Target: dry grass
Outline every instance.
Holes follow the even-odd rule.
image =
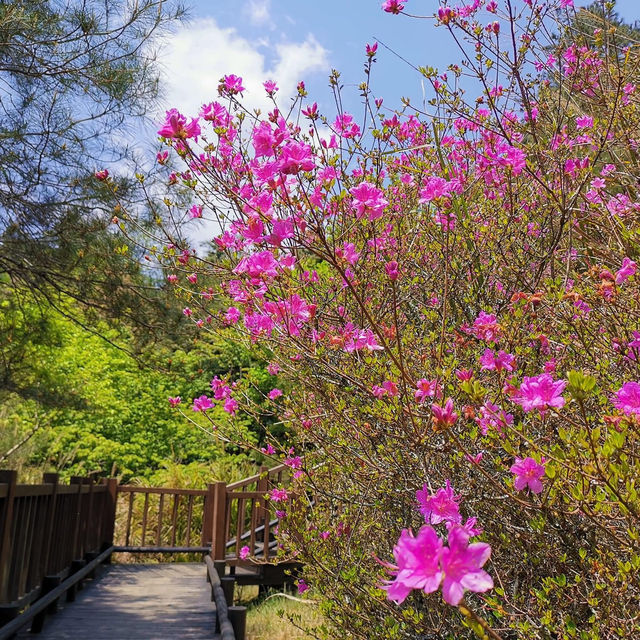
[[[310,640],[315,636],[309,635],[299,628],[312,628],[320,624],[320,618],[314,605],[309,602],[300,602],[278,595],[276,591],[265,599],[257,600],[257,587],[242,587],[237,590],[236,603],[247,605],[247,640]]]

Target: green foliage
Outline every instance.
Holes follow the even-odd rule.
[[[228,479],[246,469],[247,456],[223,445],[211,431],[211,424],[185,406],[185,416],[168,405],[167,396],[182,396],[185,400],[207,392],[211,378],[229,371],[244,372],[259,383],[264,377],[262,370],[241,347],[221,339],[183,340],[183,344],[166,344],[148,348],[138,360],[110,343],[127,335],[126,326],[100,325],[100,336],[91,334],[49,307],[42,306],[23,292],[19,295],[5,290],[6,296],[0,305],[0,331],[5,347],[1,350],[2,374],[0,425],[0,456],[36,428],[35,436],[1,462],[6,467],[18,467],[28,475],[30,469],[57,470],[64,476],[89,474],[116,475],[125,481],[133,477],[161,483],[177,481],[177,477],[163,476],[162,469],[187,470],[201,478],[200,484],[212,481],[212,460],[220,471],[215,477]],[[239,416],[237,427],[246,439],[258,443],[261,427],[252,416]],[[213,421],[224,421],[228,418],[220,408],[211,413]]]

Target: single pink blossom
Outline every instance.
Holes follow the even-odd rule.
[[[194,138],[197,142],[197,138],[201,132],[197,118],[193,119],[188,123],[186,117],[181,114],[177,109],[174,108],[166,112],[165,121],[163,125],[158,131],[158,135],[167,138],[173,138],[181,140],[185,140],[189,138]]]
[[[104,170],[96,170],[94,174],[95,178],[100,181],[106,181],[109,175],[109,171],[106,169],[102,169]]]
[[[227,397],[224,403],[223,407],[224,411],[228,413],[233,416],[235,414],[238,407],[238,401],[231,397]]]
[[[518,391],[513,397],[514,402],[521,405],[526,413],[537,409],[542,415],[549,407],[558,408],[562,408],[565,403],[565,398],[561,395],[568,382],[564,380],[554,381],[551,375],[546,373],[533,377],[525,377]]]
[[[362,182],[356,186],[351,188],[350,192],[353,197],[353,207],[358,218],[366,216],[372,221],[383,216],[384,210],[389,203],[383,196],[384,192],[377,187],[367,182]]]
[[[541,480],[545,473],[545,468],[543,464],[538,464],[533,458],[529,457],[523,460],[516,456],[515,463],[511,466],[510,471],[515,475],[514,484],[516,490],[520,491],[529,488],[535,494],[542,493],[543,487]]]
[[[204,412],[214,406],[212,401],[207,395],[203,395],[194,399],[192,408],[194,412]]]
[[[171,407],[175,407],[181,403],[181,398],[182,397],[178,396],[176,397],[170,397],[169,396],[168,401]]]
[[[592,118],[589,116],[581,116],[576,118],[576,125],[577,129],[592,128],[594,123]]]
[[[496,354],[496,353],[488,347],[480,358],[481,369],[486,370],[494,370],[498,372],[504,371],[512,372],[515,367],[515,357],[501,350]]]
[[[429,397],[440,397],[442,393],[442,387],[436,379],[431,380],[421,379],[416,382],[417,391],[416,389],[414,396],[417,402],[422,403]]]
[[[302,579],[298,579],[297,586],[298,594],[302,594],[309,589],[309,585]]]
[[[268,95],[272,96],[279,90],[276,82],[271,80],[266,80],[268,81],[263,82],[263,86],[265,89]]]
[[[448,537],[448,547],[442,548],[440,556],[441,565],[444,576],[442,590],[444,601],[453,606],[457,606],[462,599],[465,590],[476,592],[485,592],[493,587],[493,581],[490,575],[481,568],[489,558],[491,553],[491,548],[489,544],[480,542],[469,544],[469,533],[463,526],[453,526],[449,532]]]
[[[473,326],[469,332],[477,338],[486,342],[496,342],[501,334],[501,328],[494,314],[488,314],[484,311],[481,311],[474,322]]]
[[[270,491],[269,495],[270,499],[274,502],[285,502],[290,498],[285,488],[284,489],[275,488]]]
[[[401,604],[413,589],[418,589],[430,594],[437,590],[442,579],[442,572],[439,566],[439,559],[443,544],[434,529],[430,526],[424,525],[416,536],[408,529],[403,530],[393,550],[396,565],[386,565],[387,569],[394,579],[386,582],[380,587],[387,592],[387,598]]]
[[[612,399],[612,403],[627,416],[634,414],[636,415],[640,415],[640,382],[628,381],[623,384],[621,388],[617,391]]]
[[[434,428],[447,428],[453,426],[456,422],[458,418],[458,414],[453,411],[453,400],[449,398],[445,403],[444,407],[434,404],[431,405],[432,415],[432,420],[434,424]]]
[[[283,395],[283,391],[277,388],[275,388],[270,391],[268,395],[269,399],[274,400],[275,400]]]
[[[615,280],[616,284],[621,284],[625,282],[628,278],[636,274],[637,264],[629,258],[625,257],[622,262],[621,268],[616,272],[615,276]]]
[[[456,523],[460,523],[462,518],[459,512],[459,504],[460,496],[456,494],[451,485],[449,480],[446,480],[446,484],[444,488],[438,489],[434,495],[430,494],[426,483],[422,489],[416,492],[416,498],[418,502],[420,512],[425,518],[425,522],[433,524],[438,524],[446,521]]]
[[[241,94],[245,89],[242,85],[242,78],[232,74],[224,76],[220,81],[218,88],[220,95],[230,95]]]
[[[245,545],[240,549],[239,554],[240,559],[245,559],[249,557],[250,553],[250,549],[249,547]]]
[[[402,0],[384,0],[382,7],[385,12],[395,14],[399,14],[403,10],[405,6],[405,2]]]

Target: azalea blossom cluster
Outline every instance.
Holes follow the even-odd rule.
[[[494,587],[492,578],[482,567],[490,557],[491,549],[489,544],[481,542],[469,543],[470,538],[482,532],[475,525],[475,518],[471,518],[462,526],[459,510],[459,498],[447,480],[446,487],[438,490],[433,496],[429,495],[427,485],[416,493],[421,512],[425,517],[426,522],[433,524],[446,523],[448,530],[448,547],[444,546],[435,529],[429,524],[422,526],[415,537],[410,530],[404,529],[393,551],[397,565],[383,564],[395,578],[383,586],[390,600],[402,603],[412,590],[416,589],[428,594],[434,592],[442,585],[443,600],[456,607],[462,600],[465,590],[484,592]]]
[[[561,1],[511,3],[476,0],[438,6],[431,18],[465,47],[466,71],[481,79],[479,94],[466,102],[461,89],[462,67],[453,64],[446,73],[423,70],[438,109],[433,118],[417,108],[390,109],[373,91],[375,44],[362,48],[371,84],[365,89],[366,120],[344,110],[322,115],[301,84],[292,104],[281,103],[275,83],[264,84],[272,109],[253,115],[242,106],[243,80],[231,73],[220,80],[218,95],[189,117],[170,109],[159,130],[162,141],[183,165],[167,175],[166,235],[173,240],[153,254],[166,271],[167,283],[184,302],[185,320],[201,331],[218,331],[266,358],[270,386],[260,394],[261,408],[250,405],[256,385],[236,375],[198,392],[191,406],[202,420],[210,419],[213,405],[222,406],[231,419],[219,428],[227,440],[243,446],[232,418],[269,413],[258,447],[263,455],[285,462],[296,475],[297,489],[276,488],[270,500],[286,517],[278,528],[284,551],[306,563],[305,576],[312,589],[343,603],[341,619],[360,625],[358,633],[388,633],[389,615],[403,638],[443,631],[460,638],[460,627],[444,605],[415,598],[416,619],[383,609],[371,594],[381,572],[371,558],[388,556],[399,529],[388,595],[401,602],[414,588],[429,593],[442,587],[445,604],[460,603],[464,590],[485,594],[468,597],[488,620],[529,638],[560,636],[573,624],[586,637],[606,637],[613,626],[632,636],[637,626],[631,604],[640,596],[631,574],[637,569],[640,459],[640,327],[638,323],[640,210],[634,170],[640,125],[640,96],[629,60],[640,61],[634,49],[612,46],[585,16]],[[463,522],[452,485],[464,491],[466,502],[484,528],[482,543],[473,517]],[[405,20],[409,2],[384,2],[389,20]],[[181,240],[205,228],[207,256]],[[491,574],[504,588],[491,590],[483,567],[491,551]],[[544,44],[545,25],[557,20],[558,38]],[[415,492],[425,523],[415,527]],[[514,51],[506,56],[504,35],[513,33]],[[428,478],[436,493],[416,485],[416,478]],[[188,207],[174,192],[191,196]]]

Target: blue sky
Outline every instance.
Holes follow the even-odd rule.
[[[173,106],[194,115],[203,102],[215,99],[218,79],[225,73],[235,73],[245,78],[246,98],[250,106],[266,107],[261,82],[267,79],[278,80],[283,98],[293,94],[298,80],[304,80],[312,101],[318,101],[322,111],[331,117],[335,110],[327,81],[328,74],[333,67],[342,72],[346,110],[357,111],[360,103],[357,86],[362,81],[365,43],[379,40],[415,65],[433,66],[444,70],[449,63],[458,61],[458,53],[445,28],[435,28],[432,19],[421,20],[387,14],[380,9],[381,0],[236,0],[227,3],[217,0],[186,0],[191,7],[191,21],[179,29],[167,44],[164,57],[169,81],[165,100],[166,108]],[[419,102],[423,94],[421,77],[392,53],[380,47],[372,79],[374,95],[384,97],[386,106],[397,108],[403,95]],[[640,19],[640,0],[619,0],[616,11],[631,22]],[[433,14],[438,5],[437,0],[407,0],[407,10],[424,15]]]

